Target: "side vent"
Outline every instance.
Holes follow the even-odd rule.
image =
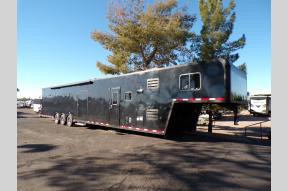
[[[159,78],[150,78],[152,79],[147,79],[147,89],[150,90],[154,90],[159,89]]]
[[[158,120],[158,109],[147,109],[146,112],[146,120]]]

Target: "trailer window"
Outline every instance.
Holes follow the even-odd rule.
[[[195,90],[200,89],[200,74],[198,73],[194,73],[196,74],[190,74],[190,89]]]
[[[125,92],[124,95],[124,99],[127,101],[131,101],[132,99],[132,92]]]
[[[180,89],[183,90],[188,90],[189,88],[189,75],[181,75],[180,78]]]
[[[180,90],[199,90],[201,87],[200,77],[200,73],[191,73],[187,74],[184,74],[180,75],[179,80],[179,85]]]
[[[265,97],[252,97],[249,99],[253,100],[251,99],[256,100],[263,100],[267,98]]]
[[[118,105],[118,93],[117,92],[113,92],[112,95],[112,105]]]

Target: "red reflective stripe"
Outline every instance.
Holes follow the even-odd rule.
[[[195,101],[195,98],[189,98],[188,101],[191,101],[189,102],[194,101]]]
[[[126,128],[130,130],[137,131],[143,131],[155,134],[165,134],[165,131],[163,130],[156,130],[144,128],[134,127],[129,126],[125,125],[121,125],[120,128]]]
[[[176,98],[176,102],[180,102],[187,101],[191,102],[196,101],[216,101],[214,100],[220,101],[224,101],[224,98],[220,98],[222,97],[218,98],[187,98],[189,99],[185,98]]]

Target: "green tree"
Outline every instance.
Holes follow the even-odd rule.
[[[210,61],[216,58],[222,58],[226,59],[231,63],[235,62],[239,57],[238,53],[233,53],[236,51],[244,47],[246,40],[244,33],[238,40],[233,41],[229,41],[229,38],[233,31],[233,28],[236,17],[236,13],[234,11],[235,5],[235,0],[231,0],[227,7],[223,8],[222,0],[199,0],[199,7],[201,19],[203,24],[200,35],[196,38],[194,46],[191,47],[197,54],[200,60],[205,61]]]
[[[244,63],[238,66],[239,70],[243,71],[243,72],[247,73],[247,67],[246,63]]]
[[[104,74],[114,74],[127,73],[135,71],[144,70],[155,67],[161,67],[179,64],[188,60],[191,59],[191,53],[186,47],[186,43],[189,39],[191,33],[189,31],[192,27],[196,17],[186,13],[186,7],[178,8],[176,0],[157,1],[153,4],[144,9],[144,4],[143,0],[127,0],[121,3],[117,3],[117,1],[112,1],[108,11],[109,27],[112,33],[106,33],[98,31],[93,32],[91,36],[93,40],[100,43],[104,48],[109,50],[112,54],[108,56],[108,65],[98,62],[97,61],[97,66]]]

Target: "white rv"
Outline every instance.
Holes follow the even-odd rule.
[[[33,111],[37,113],[39,113],[41,111],[42,107],[42,99],[34,99],[33,101],[32,108],[33,106]]]
[[[250,96],[249,103],[249,109],[250,113],[254,115],[255,116],[257,114],[270,116],[271,114],[271,94],[260,94],[256,95]]]

